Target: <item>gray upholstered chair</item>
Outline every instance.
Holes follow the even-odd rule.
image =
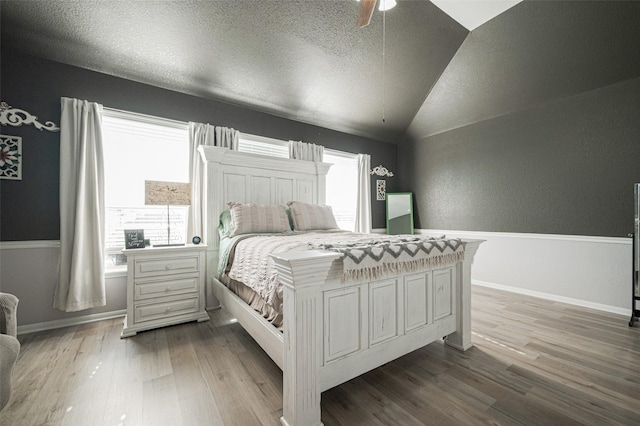
[[[13,295],[5,293],[0,293],[0,411],[6,406],[9,401],[11,394],[11,388],[12,372],[18,357],[20,348],[20,344],[16,337],[17,335],[17,312],[18,298]]]

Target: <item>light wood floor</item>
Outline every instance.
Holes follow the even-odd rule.
[[[326,425],[467,425],[482,424],[571,425],[640,424],[640,327],[629,328],[625,317],[483,288],[473,288],[473,340],[475,347],[463,354],[436,342],[322,394],[322,418]],[[282,377],[279,369],[238,324],[234,323],[224,311],[212,311],[212,322],[186,324],[142,333],[122,341],[119,337],[123,320],[107,320],[86,325],[20,336],[22,350],[14,375],[14,392],[11,402],[0,415],[0,425],[278,425],[281,412]]]

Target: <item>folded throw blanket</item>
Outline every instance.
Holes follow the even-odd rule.
[[[329,243],[324,242],[320,243],[314,242],[309,244],[311,248],[329,250],[344,253],[342,281],[370,280],[382,278],[390,274],[400,274],[420,271],[436,267],[447,266],[461,261],[464,257],[464,245],[460,239],[434,238],[428,238],[417,236],[400,235],[396,236],[369,236],[337,239]]]

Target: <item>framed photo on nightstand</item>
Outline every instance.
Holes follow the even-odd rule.
[[[125,249],[145,248],[144,231],[142,228],[137,230],[124,230],[125,238]]]

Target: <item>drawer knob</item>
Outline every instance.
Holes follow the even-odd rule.
[[[167,286],[165,290],[165,291],[169,292],[167,291],[171,291],[171,287],[169,286]]]
[[[166,313],[171,312],[172,308],[171,307],[167,307],[165,310]]]
[[[165,267],[166,270],[168,270],[172,269],[172,265],[171,264],[167,264]]]

